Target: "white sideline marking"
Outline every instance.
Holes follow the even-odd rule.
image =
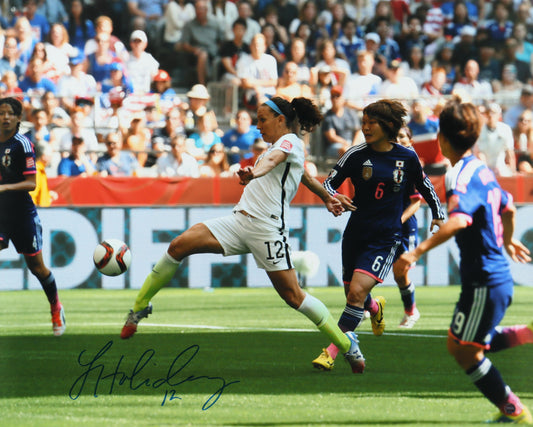
[[[212,325],[175,324],[142,323],[141,327],[162,327],[169,328],[192,329],[201,329],[212,330],[231,331],[270,332],[319,332],[318,329],[286,328],[237,327],[231,327]],[[389,332],[385,331],[383,335],[423,338],[446,338],[446,335],[437,335],[396,332]],[[123,324],[111,323],[94,323],[79,325],[69,323],[67,326],[67,334],[70,327],[92,327],[96,326],[101,327],[115,327],[119,328]],[[50,323],[40,323],[36,324],[14,325],[0,325],[0,329],[26,329],[29,327],[50,327]],[[357,335],[374,335],[369,331],[357,331]]]

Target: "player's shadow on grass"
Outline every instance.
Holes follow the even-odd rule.
[[[444,339],[397,336],[361,336],[361,345],[368,363],[364,375],[353,375],[340,355],[332,372],[321,372],[312,368],[311,362],[328,343],[321,334],[292,332],[223,332],[151,333],[145,329],[130,340],[121,340],[118,335],[72,335],[68,333],[61,337],[27,336],[0,337],[0,375],[5,386],[0,388],[0,397],[32,397],[60,395],[73,399],[110,395],[138,395],[181,396],[191,393],[204,394],[207,400],[218,393],[247,394],[262,394],[351,393],[365,396],[395,394],[434,397],[460,395],[473,392],[473,387],[448,354]],[[523,375],[523,357],[505,358],[505,375],[516,392],[530,392],[531,375]]]

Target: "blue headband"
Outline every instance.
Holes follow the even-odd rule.
[[[280,108],[271,100],[270,99],[265,102],[266,106],[267,105],[274,111],[280,115],[285,116],[282,112]]]

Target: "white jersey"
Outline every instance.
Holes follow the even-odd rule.
[[[254,217],[263,220],[280,229],[285,229],[289,204],[295,196],[304,171],[304,142],[296,135],[291,133],[283,136],[270,147],[258,160],[259,161],[267,154],[274,150],[280,150],[288,154],[287,160],[279,164],[272,170],[264,176],[254,179],[246,186],[239,202],[234,210],[243,210]]]

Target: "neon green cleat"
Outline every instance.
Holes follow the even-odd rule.
[[[327,349],[323,349],[322,353],[314,360],[312,362],[313,366],[318,369],[321,370],[326,371],[330,371],[333,369],[334,365],[334,360],[330,355]]]
[[[383,315],[383,313],[386,302],[385,298],[382,296],[377,296],[375,299],[378,305],[378,310],[375,315],[371,316],[372,330],[374,335],[378,336],[382,335],[385,329],[385,321]]]
[[[501,412],[497,413],[498,414],[492,420],[488,422],[492,423],[502,423],[525,424],[533,424],[533,418],[529,410],[524,406],[522,412],[519,414],[514,416],[505,414]]]

